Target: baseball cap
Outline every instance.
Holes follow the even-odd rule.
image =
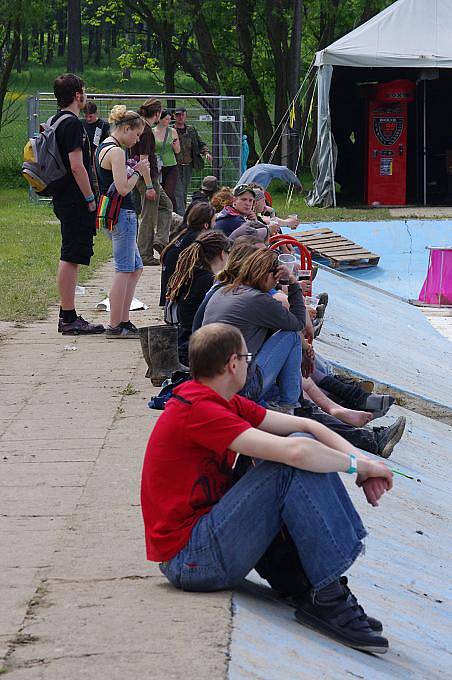
[[[178,115],[177,114],[186,112],[188,110],[185,107],[181,106],[182,107],[178,107],[174,110],[174,114]]]
[[[255,192],[254,188],[246,184],[241,184],[239,185],[238,185],[234,188],[233,193],[234,197],[237,197],[243,194],[248,192],[254,195],[255,195]]]
[[[214,176],[206,176],[203,180],[201,186],[201,190],[212,192],[217,190],[218,188],[218,181],[216,177]]]

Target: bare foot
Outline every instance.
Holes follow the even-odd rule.
[[[365,425],[372,420],[374,414],[363,411],[359,411],[345,408],[340,406],[337,406],[330,409],[330,414],[347,424],[352,425],[357,427],[361,427]]]

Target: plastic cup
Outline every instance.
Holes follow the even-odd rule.
[[[297,258],[293,255],[284,253],[278,256],[278,263],[288,269],[290,273],[293,272],[297,264]],[[279,278],[279,283],[282,285],[289,285],[289,278],[285,278],[284,276]]]

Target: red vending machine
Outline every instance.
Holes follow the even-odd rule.
[[[398,80],[376,86],[368,103],[367,170],[365,189],[365,199],[368,205],[406,205],[407,150],[407,124],[408,104],[414,100],[415,84],[407,80]]]

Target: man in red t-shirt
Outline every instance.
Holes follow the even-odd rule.
[[[387,651],[389,641],[381,635],[382,623],[367,616],[341,576],[361,552],[365,530],[336,472],[357,473],[356,484],[362,487],[369,503],[376,505],[385,491],[392,488],[392,474],[385,464],[367,458],[338,435],[314,421],[269,411],[237,394],[245,384],[248,365],[252,360],[240,331],[231,325],[215,323],[201,328],[192,335],[189,349],[190,367],[194,379],[176,388],[149,439],[143,467],[141,497],[148,559],[160,562],[161,571],[176,587],[193,591],[208,591],[234,587],[254,568],[284,526],[293,541],[301,565],[300,574],[311,586],[308,596],[298,602],[297,620],[320,630],[357,649],[379,653]],[[237,452],[252,459],[260,459],[236,483],[232,483],[233,467]]]

